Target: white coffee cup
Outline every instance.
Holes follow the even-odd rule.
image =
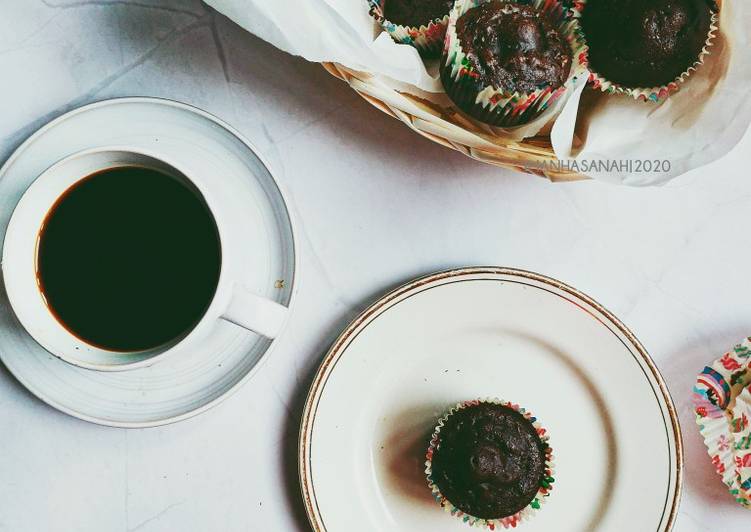
[[[248,290],[244,281],[248,276],[248,269],[252,267],[237,244],[247,223],[252,223],[248,214],[249,204],[244,211],[221,199],[239,191],[227,190],[230,185],[217,176],[190,175],[188,171],[156,154],[126,147],[104,147],[79,152],[59,161],[40,175],[25,192],[12,214],[6,233],[2,253],[2,273],[9,301],[18,319],[31,336],[50,353],[69,363],[84,368],[102,371],[118,371],[147,366],[183,350],[199,348],[202,341],[214,331],[220,322],[226,321],[268,338],[274,338],[281,330],[289,313],[286,306]],[[190,330],[170,343],[149,350],[133,352],[114,352],[90,344],[71,333],[55,316],[48,307],[37,280],[37,249],[39,236],[46,216],[57,200],[79,181],[99,171],[123,166],[133,166],[151,168],[192,184],[204,200],[217,226],[221,248],[221,269],[215,294],[201,320]]]

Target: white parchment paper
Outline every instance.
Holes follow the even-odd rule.
[[[556,155],[568,164],[577,164],[588,169],[585,173],[598,179],[631,185],[661,184],[676,176],[715,160],[728,152],[741,138],[751,122],[751,49],[748,32],[751,22],[751,3],[747,0],[723,0],[719,35],[704,65],[685,82],[680,91],[659,104],[638,102],[623,96],[609,96],[587,89],[574,91],[556,107],[561,112],[552,127],[551,136]],[[379,75],[383,84],[440,102],[446,97],[433,68],[427,69],[414,47],[394,43],[377,25],[368,13],[366,0],[205,0],[213,7],[246,29],[281,49],[315,62],[330,61]],[[533,125],[507,133],[509,140],[535,134],[544,124],[539,121]],[[597,161],[617,161],[606,172],[596,171]],[[655,163],[661,163],[659,171],[654,171]],[[645,171],[648,160],[652,171]]]

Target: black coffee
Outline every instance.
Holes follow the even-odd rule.
[[[99,172],[84,179],[65,192],[49,212],[39,235],[37,273],[41,289],[52,312],[69,331],[86,342],[112,351],[136,351],[157,347],[176,339],[188,331],[201,319],[214,295],[218,281],[221,261],[219,237],[214,219],[199,194],[180,180],[155,170],[135,167],[120,167]]]

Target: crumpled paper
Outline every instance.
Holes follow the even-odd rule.
[[[623,96],[611,96],[580,87],[559,103],[553,113],[560,111],[551,130],[551,140],[556,154],[566,166],[597,179],[630,185],[662,184],[677,176],[722,157],[739,142],[751,122],[751,47],[747,28],[751,26],[751,3],[746,0],[723,0],[721,13],[720,34],[704,65],[683,84],[680,91],[658,104],[639,102]],[[445,100],[435,62],[426,65],[412,46],[396,44],[371,18],[366,0],[205,0],[209,4],[249,31],[283,50],[316,62],[337,62],[353,69],[374,73],[385,86],[413,93],[441,105]],[[493,130],[500,136],[513,140],[536,134],[550,121],[550,114],[532,124],[512,130]]]
[[[247,30],[282,50],[314,62],[337,62],[354,69],[376,73],[432,93],[444,92],[436,71],[430,75],[414,47],[406,45],[397,45],[375,22],[369,14],[369,7],[366,0],[207,0],[208,4]]]

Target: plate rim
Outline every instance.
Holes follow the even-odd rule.
[[[670,425],[675,443],[675,490],[664,532],[672,531],[676,520],[683,490],[684,456],[681,427],[675,404],[662,375],[646,349],[631,330],[627,327],[611,312],[588,295],[569,285],[551,277],[527,270],[501,266],[472,266],[444,270],[422,276],[407,282],[389,291],[372,303],[348,324],[333,343],[321,362],[309,389],[302,414],[298,442],[298,480],[309,523],[315,532],[327,531],[315,502],[315,491],[308,466],[311,451],[310,438],[315,417],[316,408],[325,388],[325,380],[333,370],[332,364],[343,355],[353,333],[361,330],[383,313],[400,301],[401,296],[430,284],[437,284],[447,279],[483,275],[499,277],[514,277],[538,282],[562,291],[586,303],[599,312],[618,329],[635,349],[648,369],[662,396],[670,419]]]
[[[79,114],[99,108],[118,104],[139,103],[163,105],[198,115],[214,123],[235,137],[256,156],[269,173],[272,181],[280,196],[289,222],[291,241],[293,266],[292,277],[289,281],[291,286],[288,310],[289,315],[280,335],[273,340],[254,366],[240,379],[219,396],[200,406],[178,415],[145,422],[125,422],[92,416],[67,407],[48,397],[5,363],[5,350],[0,348],[0,360],[7,371],[30,393],[39,400],[53,408],[72,417],[101,426],[129,429],[149,428],[163,426],[179,422],[201,414],[218,405],[235,393],[254,376],[263,367],[278,344],[278,339],[288,327],[290,319],[296,305],[299,286],[299,238],[293,205],[290,201],[290,196],[278,180],[268,160],[248,138],[228,123],[215,115],[196,106],[169,98],[150,96],[123,96],[96,100],[69,110],[50,120],[36,130],[17,146],[0,167],[0,180],[4,178],[11,165],[40,137],[59,124]]]

